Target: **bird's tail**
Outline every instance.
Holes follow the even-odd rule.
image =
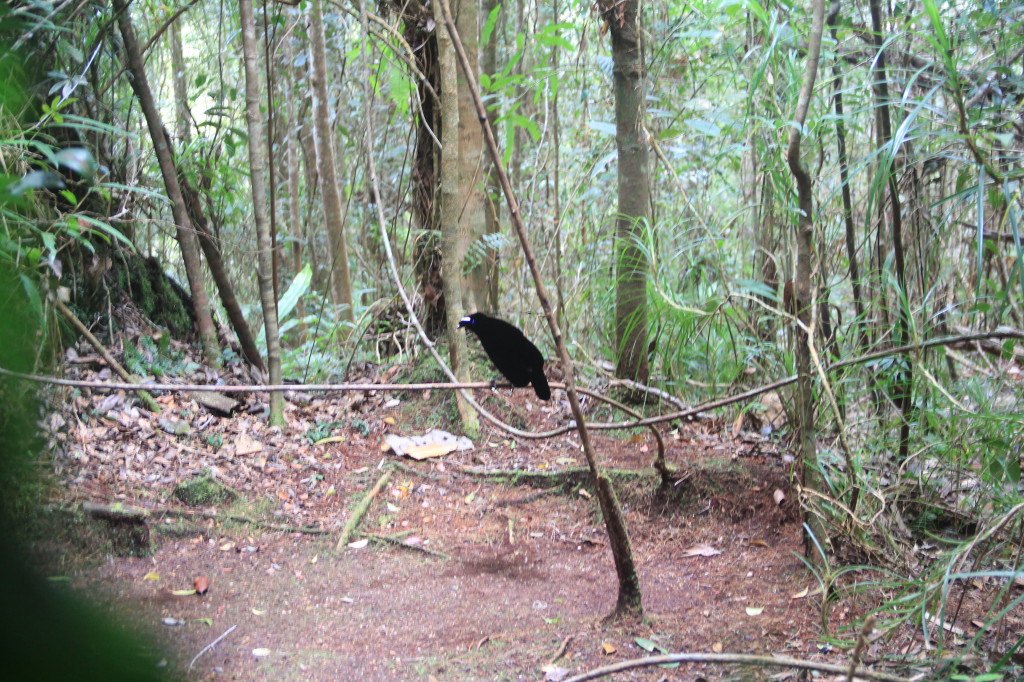
[[[538,398],[545,401],[550,399],[551,393],[547,380],[542,367],[534,370],[531,378],[531,382]]]

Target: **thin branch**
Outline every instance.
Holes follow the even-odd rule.
[[[213,648],[237,628],[237,625],[233,625],[218,637],[203,648],[191,661],[187,669],[191,671],[194,664],[202,655]]]
[[[491,388],[490,382],[449,382],[398,384],[366,384],[352,383],[330,384],[240,385],[212,386],[191,384],[125,383],[60,379],[55,377],[17,372],[0,367],[0,375],[32,382],[69,387],[113,391],[117,390],[134,391],[207,392],[234,393],[297,391],[312,392],[461,390]],[[698,404],[691,408],[630,422],[602,423],[588,422],[588,427],[598,430],[614,430],[640,427],[697,416],[704,412],[747,400],[794,383],[797,376],[790,376],[738,394]],[[940,337],[926,341],[873,352],[838,362],[824,367],[825,372],[833,372],[843,368],[892,356],[921,351],[931,348],[987,339],[1011,339],[1024,340],[1024,331],[1007,328],[1000,328],[993,331]],[[528,438],[550,437],[574,430],[575,426],[567,426],[541,434],[513,429],[512,434]],[[552,383],[551,388],[564,388],[564,384]],[[486,417],[494,418],[480,406],[481,413]],[[423,332],[418,320],[413,316],[414,324]],[[469,396],[470,403],[475,407],[479,404]],[[430,343],[428,350],[436,351]],[[440,361],[442,369],[448,368]],[[497,424],[502,423],[494,417]]]
[[[566,679],[565,682],[582,682],[608,676],[622,671],[671,663],[730,663],[763,667],[774,666],[832,673],[845,676],[850,666],[833,664],[783,657],[740,654],[688,653],[678,653],[630,660],[603,667]],[[861,669],[857,673],[857,677],[882,682],[911,682],[925,679],[924,674],[911,678],[906,678],[890,674]]]

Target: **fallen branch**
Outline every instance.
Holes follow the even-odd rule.
[[[495,507],[503,507],[514,506],[522,504],[526,504],[540,498],[557,492],[555,488],[550,488],[515,499],[495,502],[492,506]]]
[[[308,526],[293,526],[268,522],[235,514],[222,514],[215,511],[169,509],[163,508],[149,509],[118,503],[110,504],[83,502],[80,507],[81,512],[92,517],[113,520],[145,521],[152,517],[196,518],[243,523],[274,531],[315,535],[329,533],[327,529]],[[55,510],[70,513],[75,509],[55,507]]]
[[[589,467],[574,467],[556,471],[496,470],[465,467],[452,463],[455,468],[465,475],[486,479],[491,481],[515,485],[524,483],[544,488],[551,488],[568,485],[578,485],[591,482]],[[651,472],[625,469],[606,469],[606,473],[610,477],[618,479],[640,479],[652,476]]]
[[[549,661],[548,665],[552,666],[567,653],[568,648],[574,637],[572,634],[564,638],[556,652]]]
[[[678,653],[630,660],[595,669],[567,679],[563,682],[582,682],[608,676],[622,671],[665,664],[690,662],[709,663],[730,663],[765,667],[772,666],[801,669],[845,675],[850,666],[815,662],[787,657],[765,656],[740,654],[689,653]],[[924,674],[910,679],[890,674],[862,669],[855,674],[860,678],[888,682],[912,682],[925,679]]]
[[[395,536],[386,536],[370,533],[361,534],[368,539],[381,544],[388,544],[406,549],[420,552],[439,559],[450,560],[451,556],[444,553],[428,549],[420,545],[412,545]]]
[[[338,552],[349,543],[349,540],[368,510],[371,503],[376,497],[380,491],[387,483],[391,476],[392,472],[389,468],[380,478],[374,486],[359,502],[354,509],[348,521],[342,530],[335,547],[335,551]]]
[[[233,625],[218,637],[203,648],[191,661],[187,669],[191,671],[194,664],[202,655],[213,648],[237,628],[237,625]]]
[[[108,350],[58,297],[53,300],[57,309],[78,333],[82,335],[94,348],[113,371],[126,382],[138,383],[138,379],[132,375],[121,365],[116,361]],[[157,413],[161,412],[161,408],[148,391],[142,390],[139,393],[139,398],[151,412]]]

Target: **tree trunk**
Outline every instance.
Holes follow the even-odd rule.
[[[188,181],[186,177],[180,176],[179,180],[183,196],[188,207],[188,212],[215,284],[222,305],[227,315],[230,324],[238,340],[243,356],[253,365],[262,371],[266,369],[235,293],[222,257],[219,239],[210,229],[202,209],[198,192]]]
[[[331,269],[333,303],[344,308],[341,312],[342,319],[353,322],[354,316],[347,241],[345,234],[342,202],[337,178],[333,137],[327,100],[327,82],[326,41],[322,10],[322,0],[311,0],[309,7],[310,69],[313,103],[313,129],[321,196],[323,201],[324,218],[332,250]]]
[[[435,19],[419,5],[411,5],[404,19],[404,36],[408,44],[421,46],[416,52],[416,65],[427,80],[418,82],[417,91],[421,114],[418,120],[411,172],[413,189],[412,212],[418,233],[413,248],[413,264],[419,293],[424,305],[421,320],[427,334],[435,338],[445,332],[446,324],[444,290],[440,254],[441,248],[435,232],[439,226],[437,194],[437,149],[439,145],[434,132],[441,126],[437,111],[438,103],[434,95],[440,88],[436,33],[423,28]]]
[[[560,328],[566,329],[564,310],[564,279],[562,257],[563,246],[561,224],[562,206],[560,198],[560,150],[561,134],[559,112],[559,102],[560,84],[555,84],[550,104],[550,118],[552,122],[553,166],[551,174],[552,212],[552,224],[554,251],[554,276],[556,300],[556,316]],[[551,49],[550,64],[553,73],[559,73],[561,49]],[[556,25],[560,24],[560,9],[558,0],[553,0],[552,23]]]
[[[501,191],[495,164],[488,159],[484,160],[487,170],[486,186],[484,194],[485,203],[485,233],[489,235],[498,233],[500,229],[500,203],[498,199]],[[499,311],[500,280],[498,267],[499,259],[497,249],[488,249],[484,263],[487,291],[483,310],[497,315]],[[482,46],[481,67],[483,72],[492,75],[497,71],[497,57],[498,27],[503,21],[503,14],[498,18],[497,23],[486,44]],[[498,4],[498,0],[483,0],[481,10],[483,16],[488,17]],[[495,129],[499,111],[495,106],[487,109],[487,117],[492,129]]]
[[[239,0],[245,82],[245,92],[251,191],[253,204],[253,216],[257,237],[257,274],[267,342],[270,384],[280,384],[282,375],[277,308],[273,285],[273,259],[269,220],[267,214],[267,192],[264,175],[266,164],[263,154],[265,137],[260,112],[260,86],[257,65],[257,47],[255,35],[255,24],[251,0]],[[269,425],[274,426],[283,426],[283,393],[273,391],[270,395],[270,412]]]
[[[205,289],[197,241],[177,179],[178,175],[162,122],[148,83],[143,61],[131,22],[131,16],[125,0],[113,0],[113,7],[118,16],[118,22],[128,60],[129,79],[144,114],[170,202],[176,226],[176,237],[179,244],[195,312],[196,325],[204,355],[208,363],[216,365],[221,359],[208,298]]]
[[[299,200],[300,194],[300,137],[302,126],[299,120],[299,107],[294,96],[285,96],[287,124],[286,134],[282,136],[285,159],[282,171],[285,175],[283,181],[287,188],[286,209],[286,222],[289,235],[289,252],[293,276],[297,274],[303,269],[303,247],[305,240]],[[285,92],[294,93],[296,89],[295,71],[291,66],[295,61],[294,38],[290,35],[284,39],[284,56],[285,68],[281,70],[286,80]],[[291,336],[296,346],[305,341],[306,333],[305,322],[299,322]],[[295,308],[295,315],[300,321],[305,318],[305,306],[301,297]],[[298,20],[297,12],[289,12],[288,26],[290,34]]]
[[[647,334],[647,286],[648,262],[642,243],[650,217],[650,171],[648,161],[649,154],[644,123],[646,85],[639,27],[639,2],[635,0],[616,2],[601,0],[599,4],[602,15],[609,26],[612,38],[616,135],[618,158],[618,215],[616,223],[616,308],[615,313],[616,377],[643,383],[648,381]]]
[[[460,166],[461,150],[460,139],[462,133],[460,110],[462,103],[456,75],[458,71],[452,45],[439,3],[435,2],[433,8],[436,24],[438,65],[441,78],[441,103],[440,110],[442,147],[440,165],[440,223],[442,231],[441,257],[446,316],[446,330],[452,369],[460,381],[468,381],[466,335],[458,331],[458,324],[463,308],[463,289],[460,274],[465,252],[465,240],[469,226],[458,218],[463,205],[461,200]],[[479,434],[479,424],[476,413],[459,392],[454,392],[458,410],[464,430],[469,434]],[[478,140],[481,131],[476,124]]]
[[[188,78],[184,58],[179,19],[171,23],[169,31],[170,39],[172,74],[175,108],[175,136],[178,142],[187,146],[191,138],[190,134],[191,126],[188,99]]]
[[[482,130],[475,118],[474,105],[464,76],[458,69],[452,52],[450,58],[452,70],[458,75],[458,128],[457,132],[458,158],[458,208],[455,214],[459,228],[457,234],[460,257],[455,271],[445,270],[445,274],[460,275],[463,305],[454,312],[458,317],[462,310],[473,312],[485,309],[488,296],[486,258],[479,257],[483,251],[474,250],[471,267],[467,272],[465,258],[470,243],[480,248],[487,225],[485,210],[485,172]],[[479,33],[477,0],[458,0],[456,20],[460,35],[464,37],[463,47],[475,73],[479,72]],[[442,80],[446,73],[441,65]],[[439,26],[443,23],[438,15]]]
[[[796,315],[801,324],[796,334],[798,341],[795,349],[798,379],[797,398],[797,411],[799,422],[800,486],[805,489],[824,490],[823,484],[818,473],[814,420],[815,406],[814,402],[811,349],[813,327],[812,314],[812,269],[814,226],[813,221],[813,190],[811,177],[803,166],[800,158],[802,134],[817,74],[824,21],[824,0],[813,0],[812,25],[808,41],[806,70],[793,120],[796,125],[791,128],[787,153],[788,164],[797,186],[800,213],[796,238],[797,262],[794,281]],[[813,514],[807,517],[807,526],[821,544],[826,541],[824,530],[818,516]],[[806,537],[805,546],[808,556],[814,556],[811,550],[813,543]]]

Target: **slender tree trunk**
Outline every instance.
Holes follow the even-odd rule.
[[[190,219],[195,228],[199,243],[202,248],[222,305],[227,315],[230,324],[238,340],[243,355],[251,364],[264,371],[265,367],[248,324],[235,295],[232,284],[223,260],[219,240],[210,228],[203,212],[199,193],[184,176],[180,176],[179,181],[182,193],[187,206]]]
[[[485,213],[485,234],[497,234],[500,230],[500,203],[498,199],[501,191],[496,167],[489,159],[485,159],[487,171],[486,186],[484,196],[486,202]],[[498,251],[489,248],[485,260],[487,294],[483,309],[494,314],[499,314],[500,279],[498,266],[499,264]],[[486,44],[482,46],[481,59],[482,72],[492,75],[497,71],[497,47],[499,32],[499,25],[503,23],[503,13],[498,19],[494,29]],[[484,0],[480,12],[487,18],[498,4],[498,0]],[[487,109],[487,118],[493,130],[495,128],[499,112],[495,106]]]
[[[414,15],[406,18],[404,36],[409,44],[421,46],[416,52],[417,66],[428,82],[420,81],[417,86],[421,114],[418,121],[411,172],[413,189],[412,211],[415,225],[419,232],[413,247],[413,264],[419,293],[423,303],[422,323],[428,335],[435,338],[446,331],[446,323],[444,289],[440,255],[441,247],[435,231],[439,229],[437,165],[438,142],[435,131],[440,129],[440,119],[437,110],[439,104],[433,94],[440,90],[440,79],[435,31],[425,31],[423,26],[434,20],[430,10],[414,4]]]
[[[300,155],[301,142],[300,137],[302,126],[299,120],[299,106],[295,96],[296,88],[295,70],[291,66],[295,61],[294,39],[291,33],[298,20],[298,13],[293,11],[288,13],[289,36],[284,39],[285,50],[283,55],[285,67],[282,71],[285,76],[285,90],[289,94],[285,96],[287,124],[286,133],[282,136],[285,159],[285,163],[282,170],[285,175],[284,182],[287,188],[286,207],[286,222],[290,236],[289,251],[292,272],[295,276],[303,269],[303,248],[305,241],[300,205]],[[292,336],[298,346],[305,340],[306,327],[304,322],[300,322]],[[305,305],[301,297],[295,309],[295,314],[300,321],[305,318]]]
[[[463,308],[463,296],[462,279],[459,275],[465,252],[465,239],[469,226],[458,219],[461,206],[460,160],[461,154],[460,137],[462,133],[460,110],[462,104],[456,75],[458,71],[451,39],[448,33],[439,3],[435,2],[433,8],[435,18],[440,78],[441,112],[440,205],[442,240],[441,255],[446,316],[446,328],[450,358],[453,370],[460,381],[467,381],[469,377],[466,360],[467,346],[465,334],[458,332],[458,324]],[[470,434],[479,434],[479,424],[476,413],[459,392],[454,392],[458,410],[463,427]],[[479,137],[480,128],[477,124],[476,128]]]
[[[815,410],[810,345],[813,341],[812,300],[812,269],[814,226],[813,221],[813,192],[812,181],[800,158],[802,136],[801,131],[805,123],[818,69],[824,20],[824,0],[812,0],[812,26],[808,38],[807,61],[794,119],[796,125],[791,128],[787,153],[788,163],[797,185],[799,208],[797,239],[797,263],[794,281],[796,312],[801,325],[797,332],[796,361],[798,378],[797,397],[798,403],[800,463],[800,485],[804,489],[823,490],[823,484],[818,473],[814,419]],[[816,515],[810,515],[807,520],[810,529],[823,544],[826,540],[824,529]],[[813,543],[806,537],[804,546],[809,557]]]
[[[217,365],[221,359],[208,298],[205,289],[197,241],[177,179],[178,175],[162,122],[148,83],[143,61],[131,22],[131,17],[125,0],[113,0],[113,7],[118,16],[118,22],[126,51],[131,85],[136,94],[144,114],[170,202],[176,226],[176,237],[179,244],[195,312],[197,329],[206,361]]]
[[[599,0],[600,12],[609,26],[612,40],[616,130],[618,158],[618,214],[616,222],[616,309],[615,313],[616,377],[646,383],[648,379],[647,336],[647,288],[648,262],[642,243],[650,218],[650,182],[649,153],[644,124],[646,84],[642,54],[637,0],[612,1]]]
[[[329,120],[330,115],[327,100],[327,71],[325,37],[322,8],[322,0],[311,0],[309,7],[310,67],[313,102],[313,129],[321,196],[323,201],[324,218],[332,250],[332,266],[333,300],[335,304],[343,307],[341,314],[344,319],[350,322],[354,321],[352,291],[348,258],[348,247],[344,229],[343,210],[336,171],[333,135]]]
[[[898,288],[895,298],[898,324],[893,344],[897,346],[910,342],[909,293],[907,287],[905,257],[902,239],[902,208],[894,164],[895,158],[883,153],[881,162],[889,164],[884,168],[891,212],[890,220],[895,272]],[[883,43],[880,6],[877,0],[869,0],[873,32],[872,36],[877,53],[873,68],[873,88],[877,106],[876,110],[883,146],[887,146],[892,139],[891,118],[889,108],[886,59]],[[908,360],[894,378],[894,398],[899,407],[901,423],[897,458],[899,462],[905,461],[909,455],[910,424],[913,407],[913,367]]]
[[[854,222],[852,192],[850,188],[849,167],[842,89],[842,73],[838,60],[834,60],[832,68],[835,83],[833,101],[836,114],[836,131],[838,160],[840,173],[846,248],[848,260],[848,266],[854,298],[854,306],[862,336],[858,347],[862,348],[871,343],[868,337],[869,328],[864,317],[865,309],[856,245],[856,231]],[[837,30],[835,24],[840,8],[839,0],[834,0],[829,19],[833,41],[837,39]]]
[[[253,215],[257,238],[257,274],[267,342],[270,384],[280,384],[282,379],[278,318],[273,286],[273,261],[270,225],[267,214],[267,192],[264,175],[267,166],[263,155],[264,145],[264,131],[261,118],[259,94],[260,90],[257,61],[258,54],[255,33],[255,23],[251,0],[239,0],[239,9],[242,32],[243,61],[245,78],[245,92],[251,191],[253,203]],[[274,391],[270,396],[270,415],[269,422],[271,426],[284,426],[283,394]]]
[[[181,17],[179,19],[171,23],[169,31],[171,52],[172,78],[175,106],[175,136],[178,142],[187,146],[191,139],[190,110],[188,100],[188,76],[184,59],[180,25]]]
[[[306,250],[314,275],[313,286],[319,291],[329,290],[331,286],[329,269],[321,263],[320,249],[316,248],[318,243],[312,226],[320,223],[322,215],[322,203],[319,199],[319,181],[316,165],[316,155],[312,119],[312,98],[310,97],[303,102],[302,111],[309,115],[300,115],[301,128],[296,132],[302,153],[302,165],[304,176],[306,199],[306,206],[303,212],[303,241],[309,246]],[[305,73],[296,73],[295,77],[300,80],[304,77]]]
[[[458,177],[458,209],[455,215],[459,224],[457,237],[461,256],[454,271],[445,269],[445,273],[460,275],[462,279],[462,295],[464,307],[454,311],[461,316],[461,310],[475,311],[485,309],[487,300],[487,278],[486,259],[478,259],[467,273],[464,258],[470,244],[481,239],[486,229],[485,183],[486,179],[482,131],[475,119],[474,106],[463,74],[458,70],[452,52],[451,65],[458,77]],[[479,72],[479,33],[477,0],[459,0],[456,19],[460,34],[465,38],[464,47],[475,72]]]
[[[556,299],[556,315],[560,329],[566,329],[564,310],[564,278],[562,258],[563,247],[561,225],[562,204],[560,198],[560,153],[561,131],[559,115],[559,97],[561,86],[561,80],[559,76],[561,49],[552,49],[550,58],[552,71],[557,75],[550,103],[550,118],[552,122],[553,166],[551,175],[552,189],[552,227],[554,239],[555,259],[555,270],[554,275]],[[555,25],[560,24],[560,9],[558,0],[553,0],[552,13],[552,20]]]

